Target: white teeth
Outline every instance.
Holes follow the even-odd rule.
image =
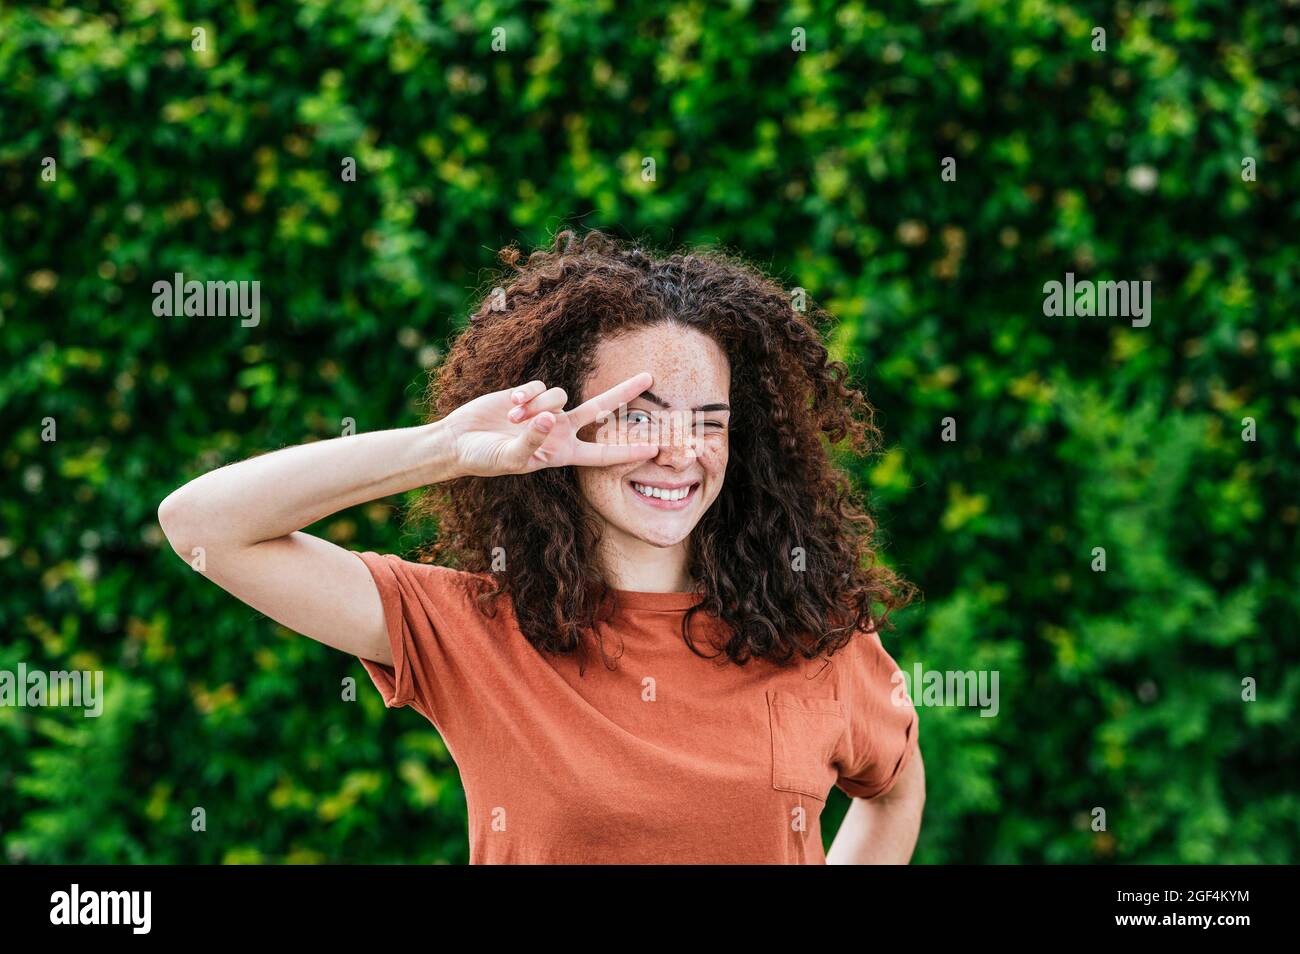
[[[683,499],[690,493],[690,486],[673,490],[653,487],[632,482],[634,489],[643,496],[672,501]]]

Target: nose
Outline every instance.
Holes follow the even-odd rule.
[[[697,458],[698,452],[693,443],[693,428],[689,420],[684,422],[675,415],[665,413],[658,422],[659,454],[654,458],[656,463],[677,470],[685,469]]]

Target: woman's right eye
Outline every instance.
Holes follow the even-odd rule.
[[[653,420],[650,414],[643,410],[628,410],[624,419],[624,424],[623,428],[625,439],[635,442],[648,440],[653,427]]]

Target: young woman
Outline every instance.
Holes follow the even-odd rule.
[[[438,729],[459,768],[467,800],[471,863],[906,863],[915,845],[925,793],[916,714],[877,632],[913,591],[874,559],[871,521],[829,457],[829,444],[863,453],[876,436],[870,408],[785,291],[742,261],[709,251],[658,258],[594,232],[580,238],[567,231],[523,262],[513,249],[501,256],[514,273],[483,300],[430,385],[430,423],[287,448],[210,472],[177,489],[160,505],[159,520],[178,555],[204,548],[206,576],[252,607],[298,632],[358,657],[389,707],[411,705]],[[425,486],[418,509],[439,523],[432,563],[340,548],[300,529],[349,506]],[[829,853],[823,853],[819,816],[833,785],[853,798]]]

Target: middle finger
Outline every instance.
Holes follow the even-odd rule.
[[[552,387],[528,401],[512,409],[509,413],[508,417],[510,421],[518,423],[533,417],[544,411],[561,412],[568,401],[567,393],[561,387]]]

